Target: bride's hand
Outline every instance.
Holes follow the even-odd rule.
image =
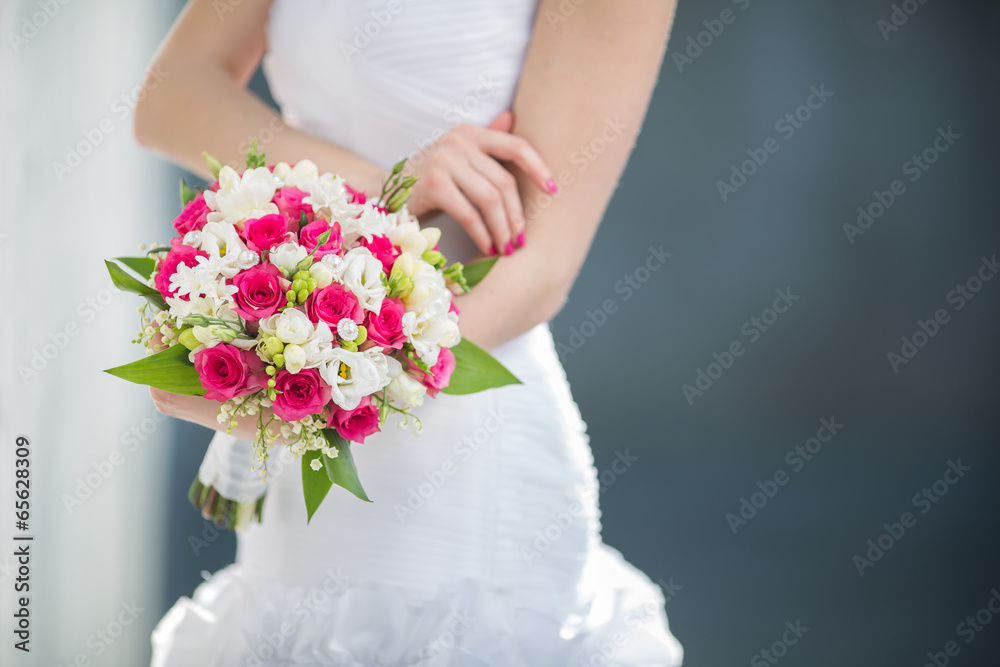
[[[415,172],[419,179],[413,187],[408,203],[409,210],[418,216],[430,211],[444,211],[462,226],[483,254],[511,254],[524,244],[525,221],[520,194],[514,176],[499,161],[512,162],[532,179],[539,188],[555,193],[556,185],[549,168],[527,140],[509,133],[513,122],[512,112],[504,111],[486,129],[460,123],[428,148]]]
[[[225,423],[219,423],[217,418],[220,402],[202,397],[176,394],[150,387],[149,391],[157,410],[166,415],[197,424],[216,431],[226,431],[229,426]],[[231,434],[244,440],[253,441],[257,434],[257,418],[252,416],[237,417],[237,425],[232,429]],[[281,444],[282,440],[278,438],[274,444]],[[265,413],[265,422],[271,416]]]

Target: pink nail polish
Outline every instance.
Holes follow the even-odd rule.
[[[516,238],[515,244],[518,249],[524,246],[525,240],[525,235],[524,231],[521,231]]]
[[[490,247],[490,253],[489,251],[490,256],[495,256],[499,253],[498,252],[495,245],[494,245]]]
[[[555,193],[559,190],[554,179],[551,178],[546,181],[546,187],[550,193]]]
[[[505,247],[504,252],[505,255],[512,255],[514,252],[514,248],[513,244],[509,241],[508,241]]]

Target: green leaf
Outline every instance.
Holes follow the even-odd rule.
[[[155,268],[156,262],[153,258],[147,257],[119,257],[114,259],[131,269],[137,274],[148,280]]]
[[[498,257],[491,257],[464,265],[463,271],[467,284],[471,288],[480,282],[489,272],[493,267],[498,259]]]
[[[340,436],[336,429],[324,429],[323,434],[331,444],[340,452],[336,458],[323,457],[324,467],[331,482],[347,490],[360,499],[367,502],[371,502],[361,485],[351,451],[351,443]]]
[[[197,193],[194,189],[190,188],[182,178],[180,181],[180,192],[182,208],[197,197]]]
[[[302,479],[304,496],[307,512],[307,524],[323,501],[333,484],[328,475],[319,470],[313,470],[310,465],[312,460],[322,456],[326,458],[320,450],[311,450],[304,453],[302,457]]]
[[[246,155],[246,167],[248,170],[265,166],[265,154],[258,151],[258,144],[256,138],[252,143]]]
[[[172,393],[197,396],[204,395],[205,391],[200,382],[198,374],[193,365],[188,360],[189,350],[182,345],[176,345],[165,350],[131,363],[105,370],[104,372],[134,383],[155,387]]]
[[[521,383],[513,374],[488,353],[464,337],[459,344],[450,348],[456,359],[456,367],[450,379],[448,386],[440,391],[447,394],[460,395],[474,393],[492,388]]]
[[[153,305],[161,310],[166,310],[167,308],[163,298],[158,291],[141,282],[137,279],[129,274],[119,266],[109,260],[104,260],[113,282],[119,289],[137,294],[144,297]]]
[[[206,152],[202,152],[202,156],[213,175],[217,180],[220,172],[223,165],[218,160]]]

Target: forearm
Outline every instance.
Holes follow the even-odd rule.
[[[543,192],[516,169],[527,220],[526,246],[513,256],[501,258],[485,279],[471,293],[458,298],[463,334],[482,346],[495,347],[554,317],[562,306],[577,275],[630,154],[644,118],[660,66],[673,13],[673,3],[653,0],[621,4],[605,0],[585,4],[553,30],[546,21],[547,11],[559,12],[556,0],[543,0],[514,103],[514,133],[527,138],[557,175],[560,189],[554,196]]]
[[[256,67],[265,48],[262,30],[269,3],[254,0],[237,9],[226,21],[245,22],[249,27],[244,31],[211,32],[220,22],[208,3],[194,3],[189,6],[155,58],[151,68],[158,76],[147,79],[145,94],[136,107],[134,126],[136,137],[141,144],[159,151],[173,161],[206,178],[210,176],[202,156],[203,151],[234,167],[242,166],[251,141],[257,138],[269,164],[281,161],[292,163],[309,158],[321,169],[342,175],[354,188],[370,192],[381,187],[381,170],[358,156],[340,147],[287,126],[277,114],[244,87]],[[238,40],[238,46],[214,45],[213,41]]]

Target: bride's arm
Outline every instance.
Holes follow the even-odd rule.
[[[217,1],[190,0],[156,56],[145,84],[145,93],[135,111],[134,128],[138,142],[159,151],[192,171],[208,177],[201,154],[205,150],[226,164],[239,168],[252,136],[273,136],[264,146],[269,164],[281,161],[292,163],[308,157],[324,171],[336,172],[357,189],[370,193],[380,191],[385,172],[352,152],[288,126],[244,86],[259,64],[266,47],[266,28],[271,0],[244,0],[222,16],[216,14]],[[416,173],[420,177],[411,197],[411,210],[418,215],[434,210],[443,210],[459,221],[483,254],[493,249],[512,255],[525,225],[517,184],[496,160],[508,160],[529,172],[534,183],[543,188],[553,176],[530,143],[509,135],[509,114],[502,114],[487,129],[459,124],[428,148]]]
[[[192,171],[208,178],[209,174],[201,155],[205,150],[225,164],[240,166],[249,143],[247,137],[256,137],[267,129],[275,137],[263,147],[270,163],[282,161],[293,163],[308,156],[324,171],[335,171],[360,190],[378,191],[381,185],[381,170],[353,153],[289,127],[268,107],[244,87],[260,62],[266,46],[265,28],[270,7],[270,0],[246,0],[220,18],[211,1],[194,1],[187,5],[154,59],[145,85],[146,93],[135,109],[134,128],[137,140],[143,145],[155,149]]]
[[[581,266],[640,130],[659,70],[675,6],[674,0],[590,0],[581,4],[542,0],[514,103],[514,133],[527,139],[557,174],[570,173],[573,182],[559,182],[560,191],[552,197],[542,191],[514,167],[527,215],[526,246],[512,257],[502,258],[473,292],[458,298],[463,334],[483,346],[494,347],[555,316],[561,308]],[[598,141],[604,150],[598,155],[584,148]],[[568,5],[576,8],[571,14],[559,13]],[[530,206],[551,197],[548,206]]]

